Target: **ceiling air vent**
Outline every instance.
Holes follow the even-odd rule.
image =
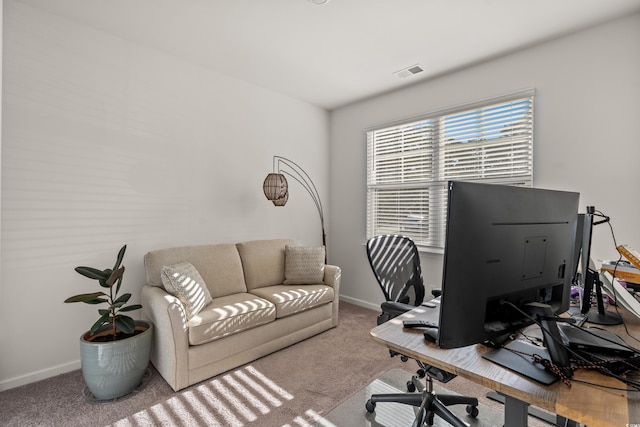
[[[394,73],[397,77],[403,79],[415,75],[424,71],[422,67],[420,65],[416,64],[411,66],[395,72]]]

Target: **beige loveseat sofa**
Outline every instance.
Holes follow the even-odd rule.
[[[141,297],[143,318],[153,321],[155,327],[151,361],[166,381],[176,391],[276,351],[338,325],[340,270],[337,266],[324,265],[324,252],[318,269],[318,254],[310,251],[324,248],[297,248],[291,240],[258,240],[243,243],[177,247],[152,251],[146,254],[144,260],[147,283],[143,286]],[[176,286],[182,286],[180,292],[167,293],[166,286],[173,291],[168,281],[178,279]],[[304,272],[309,258],[316,259],[309,272]],[[301,283],[308,274],[314,277],[307,283]],[[185,274],[177,274],[186,266],[191,269]],[[206,285],[198,288],[198,280]],[[191,284],[196,285],[196,290],[191,289]]]

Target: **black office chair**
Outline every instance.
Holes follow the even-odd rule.
[[[420,305],[423,301],[425,292],[417,247],[410,238],[398,235],[379,235],[370,239],[366,246],[367,255],[373,272],[383,292],[386,301],[381,304],[382,311],[376,322],[381,324]],[[467,413],[474,418],[478,415],[478,402],[476,398],[455,395],[436,395],[433,391],[433,379],[443,382],[449,382],[455,375],[416,360],[420,368],[407,384],[407,389],[412,393],[394,394],[373,394],[366,404],[366,411],[373,413],[377,403],[386,402],[402,403],[418,407],[416,419],[413,425],[419,427],[425,423],[429,426],[433,425],[433,417],[437,415],[454,426],[466,426],[466,424],[456,417],[446,406],[461,404],[467,405]],[[420,393],[413,393],[416,388],[415,383],[420,379],[426,377],[425,389]],[[394,351],[390,351],[392,357],[399,355],[405,363],[409,358]],[[439,296],[440,291],[433,291],[434,296]]]

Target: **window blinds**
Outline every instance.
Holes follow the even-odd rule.
[[[533,93],[526,96],[491,101],[480,104],[436,114],[409,122],[367,131],[367,238],[380,234],[397,233],[410,236],[419,246],[443,249],[446,223],[446,183],[450,180],[462,180],[526,186],[532,186],[533,136]]]

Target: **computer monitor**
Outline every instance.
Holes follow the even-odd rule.
[[[453,348],[494,341],[532,323],[532,319],[523,313],[543,318],[566,312],[569,307],[578,215],[579,193],[511,186],[452,181],[448,183],[448,208],[440,316],[437,345],[442,348]]]

